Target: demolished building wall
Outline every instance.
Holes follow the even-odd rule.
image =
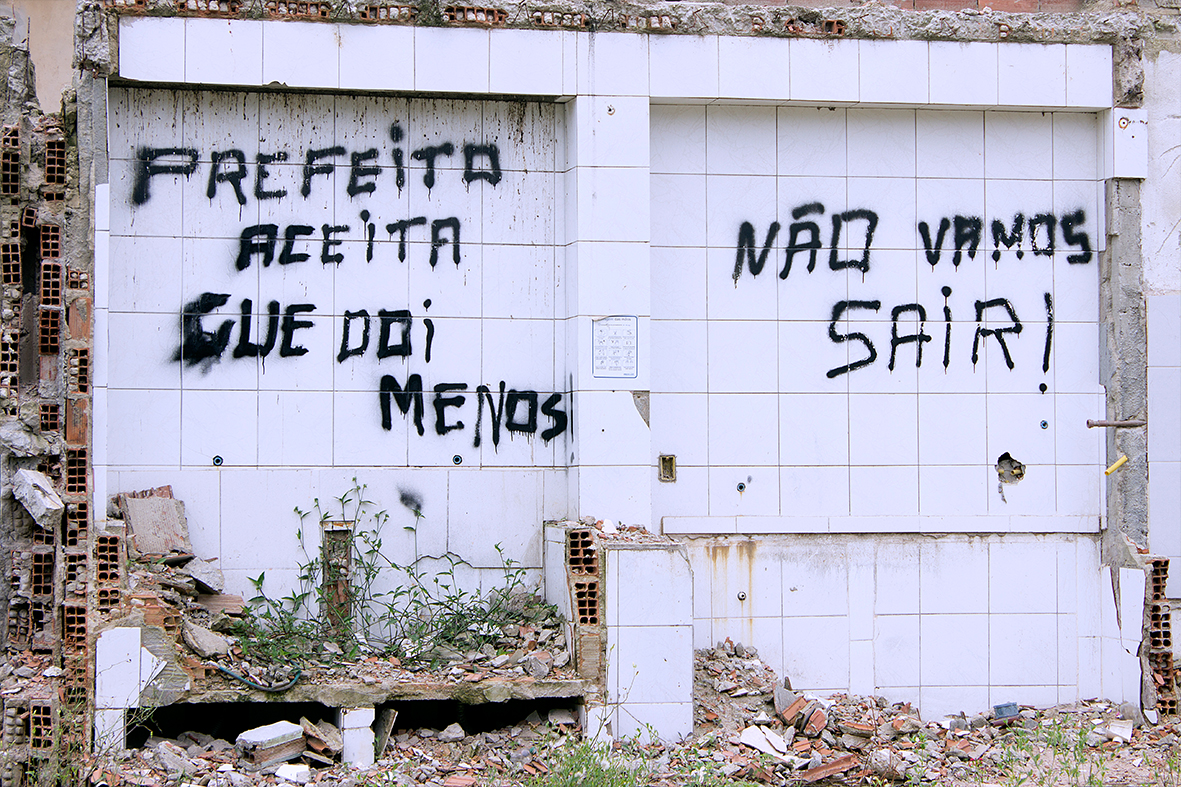
[[[230,591],[244,595],[263,572],[275,598],[296,587],[301,557],[293,508],[341,494],[355,477],[379,493],[409,556],[455,554],[471,566],[466,582],[496,575],[500,545],[539,582],[551,558],[542,522],[586,515],[645,526],[682,543],[603,560],[608,698],[622,704],[613,732],[650,722],[668,735],[692,725],[690,673],[624,693],[620,675],[664,675],[668,654],[649,659],[654,640],[682,655],[730,636],[757,646],[771,665],[819,689],[886,693],[940,715],[1010,698],[1041,704],[1096,694],[1139,700],[1143,569],[1135,546],[1169,555],[1170,432],[1135,427],[1088,430],[1086,420],[1177,419],[1168,391],[1174,348],[1169,319],[1176,260],[1150,242],[1141,274],[1139,230],[1171,223],[1173,191],[1159,138],[1141,153],[1147,127],[1168,114],[1169,39],[1160,33],[1141,61],[1148,17],[1131,12],[1071,16],[899,11],[874,5],[832,11],[667,4],[658,8],[451,13],[442,26],[413,25],[410,8],[375,4],[298,22],[277,5],[154,4],[147,18],[135,3],[79,4],[80,111],[89,145],[79,178],[95,177],[94,439],[77,424],[87,391],[39,382],[38,417],[55,396],[75,424],[58,490],[84,523],[88,503],[114,546],[123,526],[106,512],[109,495],[168,484],[187,505],[194,553],[218,560]],[[628,607],[645,570],[666,590],[650,615]],[[91,359],[81,332],[61,344],[68,381]],[[1038,640],[1035,668],[1013,671],[1014,631]],[[968,637],[983,657],[946,666],[949,637]],[[91,327],[83,293],[67,292],[81,323]],[[94,594],[93,621],[122,614]]]

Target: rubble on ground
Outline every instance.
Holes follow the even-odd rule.
[[[902,783],[958,786],[1028,781],[1055,785],[1072,774],[1108,783],[1153,784],[1177,769],[1176,754],[1181,743],[1181,722],[1171,719],[1153,724],[1139,716],[1139,709],[1093,699],[1040,710],[1016,705],[925,721],[911,705],[877,697],[817,696],[778,678],[760,659],[755,649],[728,641],[695,654],[695,731],[683,742],[663,742],[644,736],[614,743],[610,760],[645,776],[641,783],[675,786],[699,782],[706,773],[722,780],[773,785]],[[172,741],[150,738],[146,746],[107,766],[108,784],[157,784],[184,771],[189,782],[210,787],[304,783],[352,787],[367,783],[445,787],[529,785],[559,767],[569,745],[583,733],[570,709],[554,709],[498,731],[469,734],[458,721],[439,729],[398,729],[389,736],[375,765],[360,770],[329,763],[341,745],[331,743],[333,727],[303,719],[285,729],[302,729],[301,752],[283,763],[253,772],[242,746],[189,732]]]

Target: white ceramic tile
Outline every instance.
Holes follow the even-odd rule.
[[[654,98],[716,98],[718,94],[719,64],[719,36],[649,36],[649,95]]]
[[[849,459],[853,465],[915,465],[918,460],[917,402],[915,397],[901,395],[851,394],[849,398]]]
[[[651,511],[651,492],[649,480],[649,466],[609,467],[583,467],[579,469],[578,511],[598,511],[617,522],[624,523],[650,525]]]
[[[790,44],[788,39],[769,37],[718,36],[718,95],[722,98],[785,100],[790,96]]]
[[[998,103],[1011,106],[1041,106],[1054,107],[1066,105],[1066,46],[1059,44],[1017,44],[998,47]]]
[[[864,696],[873,694],[874,686],[874,652],[875,646],[873,640],[850,641],[850,693]]]
[[[732,394],[709,394],[709,464],[714,467],[775,466],[778,462],[778,397],[774,394]]]
[[[651,180],[652,200],[652,233],[651,242],[653,246],[684,247],[704,246],[706,242],[706,179],[704,175],[654,175]]]
[[[693,702],[686,701],[681,703],[626,703],[620,706],[616,714],[612,731],[614,735],[629,737],[643,735],[650,729],[656,729],[670,741],[678,740],[692,733],[693,725]]]
[[[1105,134],[1104,177],[1146,178],[1148,171],[1148,142],[1146,110],[1117,108],[1104,116]]]
[[[848,374],[838,371],[850,365],[851,352],[858,352],[857,358],[865,357],[865,347],[859,342],[837,342],[832,340],[833,333],[839,337],[847,336],[847,326],[842,320],[832,324],[825,322],[792,322],[784,320],[779,323],[779,390],[786,393],[843,393],[848,391]]]
[[[859,216],[847,216],[843,218],[839,242],[843,247],[842,259],[865,262],[866,241],[870,242],[867,279],[873,270],[873,259],[884,249],[908,250],[917,248],[915,233],[917,222],[915,210],[915,184],[912,179],[901,177],[851,177],[848,181],[848,204],[850,212],[868,210],[877,215],[877,222],[873,229],[872,239],[869,233],[872,219]]]
[[[1066,102],[1068,106],[1077,106],[1106,108],[1112,104],[1112,88],[1113,76],[1112,67],[1113,53],[1110,45],[1087,45],[1075,44],[1066,46]]]
[[[793,39],[790,46],[789,73],[792,101],[818,101],[838,103],[855,102],[859,100],[859,75],[858,42],[853,40],[835,40]]]
[[[567,87],[567,93],[576,92],[580,94],[646,96],[649,84],[648,51],[649,37],[628,32],[616,33],[579,33],[576,40],[578,69],[577,91],[572,91]]]
[[[178,18],[119,17],[119,75],[124,79],[169,82],[183,82],[185,61],[185,20]]]
[[[704,319],[706,315],[706,249],[669,249],[653,248],[650,253],[651,269],[651,307],[653,320],[664,319],[674,320]]]
[[[258,464],[277,466],[305,465],[310,466],[330,464],[334,458],[332,449],[334,411],[333,395],[328,392],[299,392],[273,391],[260,393],[258,399]],[[355,446],[381,441],[372,439],[379,433],[380,419],[376,394],[371,393],[366,396],[363,407],[357,402],[358,407],[347,414],[341,412],[341,418],[363,429],[367,438],[363,443],[351,442]],[[371,464],[388,464],[392,458],[387,447],[381,454],[388,459],[384,462],[376,461]],[[404,462],[404,449],[400,457]]]
[[[1095,179],[1100,177],[1099,158],[1100,137],[1097,116],[1090,114],[1058,112],[1053,114],[1054,175],[1055,179]]]
[[[1053,398],[1036,393],[1028,394],[991,394],[987,395],[988,457],[994,464],[1002,454],[1009,453],[1012,457],[1025,464],[1053,465],[1055,458],[1054,429],[1040,427],[1044,420],[1052,428],[1055,414]]]
[[[181,363],[174,359],[180,347],[180,319],[178,314],[126,313],[109,314],[107,338],[110,353],[106,383],[115,388],[174,389],[179,387],[181,376]]]
[[[743,223],[751,223],[755,238],[756,263],[765,245],[772,224],[776,219],[776,180],[771,176],[711,175],[706,178],[707,220],[706,227],[708,246],[728,249],[733,256]],[[778,254],[768,252],[766,266],[759,275],[769,280],[779,267]],[[786,239],[776,235],[771,246],[786,244]],[[750,276],[753,272],[744,264],[742,276]]]
[[[607,625],[665,627],[687,625],[691,618],[692,575],[686,555],[674,549],[658,549],[628,550],[611,550],[608,559],[608,570],[615,575],[614,598],[608,598]],[[633,603],[639,599],[645,599],[643,604]]]
[[[562,36],[560,32],[495,29],[491,31],[489,54],[489,88],[492,93],[513,94],[542,94],[559,95],[564,92],[562,67]]]
[[[1054,685],[1036,685],[1007,686],[995,684],[989,687],[989,697],[988,704],[993,706],[1016,699],[1020,705],[1044,709],[1058,704],[1062,688]]]
[[[688,466],[708,466],[707,448],[708,442],[708,411],[706,394],[668,394],[652,393],[650,403],[651,443],[653,456],[675,455],[677,464],[679,485],[681,468]]]
[[[753,321],[714,321],[707,325],[709,390],[714,393],[774,393],[777,389],[778,359],[774,349],[776,345],[777,327],[771,320]]]
[[[849,470],[845,467],[799,467],[783,466],[781,470],[780,483],[781,496],[780,509],[784,517],[835,516],[846,515],[849,511]]]
[[[874,591],[876,615],[918,614],[919,610],[919,545],[911,540],[890,541],[879,540],[876,546],[876,571]]]
[[[137,707],[141,687],[139,682],[141,647],[139,627],[119,627],[106,630],[98,636],[96,644],[95,681],[95,707],[106,709]]]
[[[980,540],[950,537],[922,543],[920,547],[921,575],[920,581],[921,609],[924,615],[935,613],[961,613],[986,612],[988,600],[988,546]]]
[[[650,235],[649,194],[649,176],[645,170],[638,168],[605,168],[580,168],[577,172],[577,231],[579,240],[592,241],[647,241]]]
[[[257,85],[262,83],[263,63],[263,22],[251,20],[203,18],[186,18],[185,23],[185,80],[191,83]]]
[[[413,90],[414,68],[414,28],[407,26],[395,26],[387,25],[375,26],[346,24],[338,26],[339,45],[339,84],[342,89],[360,89]]]
[[[793,688],[807,692],[820,689],[847,690],[849,678],[848,622],[845,616],[828,617],[784,617],[784,673],[791,676]]]
[[[578,417],[576,421],[579,463],[586,465],[650,465],[650,429],[640,416],[630,391],[583,391],[578,394]]]
[[[930,77],[930,100],[932,104],[959,104],[989,106],[998,103],[998,45],[993,43],[933,41],[929,45]]]
[[[919,469],[919,512],[925,515],[984,515],[988,513],[988,493],[995,480],[995,474],[986,466],[929,466],[925,461]]]
[[[842,108],[824,107],[781,107],[777,111],[778,157],[778,174],[793,176],[845,176],[847,172],[846,123],[846,110]]]
[[[877,615],[875,619],[873,662],[875,687],[888,686],[919,685],[919,615]]]
[[[1040,540],[1032,542],[1020,537],[992,542],[989,546],[989,613],[1053,613],[1057,611],[1057,546],[1052,542]],[[1010,683],[1016,682],[1007,678],[997,682]]]
[[[778,515],[780,511],[779,468],[775,467],[723,467],[711,466],[709,470],[709,515],[714,516],[765,517]]]
[[[212,466],[219,455],[226,467],[256,465],[258,461],[258,420],[259,394],[251,391],[185,391],[182,396],[180,417],[181,439],[181,465]]]
[[[709,469],[705,467],[682,467],[678,454],[677,480],[673,483],[658,481],[655,469],[652,473],[652,485],[651,490],[654,521],[674,517],[678,518],[695,517],[708,512],[709,491],[708,486]],[[729,517],[732,533],[734,517]]]
[[[912,515],[918,513],[918,468],[913,466],[875,467],[864,467],[856,466],[850,468],[850,512],[856,516],[883,515]]]
[[[263,83],[275,82],[292,87],[335,88],[339,85],[339,54],[341,41],[338,31],[339,26],[313,22],[290,22],[266,24],[263,29]]]
[[[917,174],[921,177],[954,178],[982,178],[984,173],[984,125],[982,112],[960,110],[953,111],[921,110],[916,113],[916,136]]]
[[[771,107],[714,105],[707,108],[707,172],[711,174],[734,175],[760,175],[775,172],[777,147],[776,140],[776,110]]]
[[[1080,642],[1078,635],[1076,616],[1072,615],[1057,615],[1057,682],[1061,685],[1077,687],[1079,679],[1079,659]]]
[[[645,244],[613,242],[578,243],[579,276],[577,298],[578,313],[593,315],[631,315],[644,317],[650,313],[651,278],[648,272],[648,248]],[[640,364],[647,360],[641,356]]]
[[[1149,467],[1149,492],[1150,542],[1152,550],[1158,554],[1181,557],[1181,463],[1174,462],[1152,461]]]
[[[778,318],[778,295],[779,281],[775,275],[775,266],[779,261],[773,252],[767,254],[762,272],[755,276],[750,273],[748,252],[741,254],[742,266],[739,276],[734,275],[739,263],[734,249],[709,248],[707,255],[707,285],[706,300],[710,321],[730,320],[765,321],[774,329],[773,321]],[[755,245],[756,268],[765,241],[757,238]]]
[[[181,391],[135,391],[112,389],[107,394],[107,418],[111,424],[119,424],[119,428],[107,431],[106,445],[107,459],[113,464],[134,464],[140,466],[174,465],[181,460]]]
[[[925,614],[920,619],[920,672],[923,686],[961,686],[988,683],[988,653],[989,617],[982,614]]]
[[[701,174],[705,172],[706,150],[706,106],[695,106],[652,105],[650,109],[650,149],[651,153],[650,172],[657,173]]]
[[[780,462],[785,465],[846,466],[849,460],[849,399],[841,394],[815,395],[781,395],[779,414],[780,446]]]
[[[1106,512],[1103,496],[1105,482],[1101,465],[1094,466],[1060,466],[1056,468],[1057,496],[1058,513],[1065,515],[1083,515],[1091,517],[1099,517]]]
[[[477,29],[451,29],[415,27],[414,58],[415,88],[420,91],[460,92],[481,93],[489,90],[489,31]]]
[[[1099,352],[1100,333],[1098,323],[1057,323],[1054,328],[1055,356],[1053,363],[1056,390],[1062,392],[1091,392],[1099,390]]]
[[[990,462],[986,447],[987,426],[986,417],[986,400],[983,394],[923,394],[918,397],[918,458],[924,466],[986,464]]]
[[[919,690],[919,707],[922,720],[931,721],[951,715],[967,715],[988,707],[990,700],[989,687],[985,685],[957,685],[952,687],[930,686],[925,683]],[[973,679],[982,683],[987,680],[986,674],[973,675]]]
[[[155,312],[178,315],[182,304],[181,283],[181,239],[172,237],[151,237],[143,238],[116,236],[105,245],[102,254],[107,263],[102,282],[99,278],[98,265],[100,238],[96,238],[96,258],[95,285],[96,307],[98,296],[111,294],[106,306],[115,312]],[[107,233],[103,232],[101,240],[106,240]]]
[[[1052,176],[1053,150],[1052,115],[1048,113],[990,112],[985,114],[985,172],[987,178],[1048,179]],[[1031,214],[1034,209],[1027,209]]]
[[[1160,295],[1150,295],[1146,297],[1148,329],[1148,362],[1150,366],[1181,366],[1181,294],[1173,293]]]
[[[274,570],[296,565],[306,557],[297,537],[299,518],[292,510],[293,504],[303,508],[311,508],[314,495],[311,472],[286,470],[276,471],[222,473],[222,556],[220,564],[223,569],[245,569],[257,573],[256,569],[267,569],[268,593],[274,591],[269,582],[281,583],[283,579]],[[287,522],[282,531],[288,537],[276,538],[274,531],[253,527],[250,523],[259,521]],[[309,551],[318,550],[319,534],[310,530],[304,533]]]
[[[848,593],[849,575],[844,545],[838,544],[801,544],[782,556],[783,614],[788,617],[845,616],[849,608]]]
[[[568,120],[572,122],[575,149],[571,156],[578,166],[645,167],[649,160],[650,129],[648,100],[643,97],[609,96],[588,96],[579,98],[568,105]]]
[[[850,173],[860,177],[914,177],[916,172],[916,131],[914,110],[894,109],[859,109],[847,109],[848,125],[848,164]]]
[[[859,45],[859,65],[860,101],[864,103],[889,103],[926,104],[929,96],[928,85],[929,63],[927,41],[886,41],[860,40]]]
[[[688,701],[692,691],[692,634],[689,626],[623,626],[613,628],[615,648],[610,649],[615,675],[612,684],[618,698],[627,698],[630,703]]]
[[[135,182],[134,170],[138,165],[131,160],[112,159],[110,163],[110,175],[116,208],[111,223],[111,235],[163,236],[179,236],[182,228],[184,177],[168,174],[153,176],[148,182],[146,199],[138,205],[132,204],[131,199]],[[179,157],[163,156],[157,160],[162,163],[182,165],[189,160]]]
[[[476,567],[495,568],[504,564],[495,546],[500,547],[504,555],[526,566],[539,566],[541,562],[541,531],[536,526],[520,527],[520,522],[536,522],[540,519],[541,499],[541,482],[537,473],[485,470],[478,473],[459,470],[449,473],[447,518],[448,548]],[[485,502],[496,502],[494,511],[488,510]]]
[[[1075,464],[1096,466],[1101,462],[1105,436],[1100,429],[1087,428],[1086,420],[1096,420],[1102,417],[1104,402],[1097,394],[1058,394],[1055,398],[1055,418],[1053,425],[1056,443],[1056,460],[1059,465]]]
[[[706,347],[707,325],[705,321],[652,321],[652,390],[664,392],[702,393],[706,391],[707,358]]]

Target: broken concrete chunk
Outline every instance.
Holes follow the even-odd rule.
[[[229,654],[230,641],[226,638],[185,618],[182,627],[182,637],[186,644],[199,656],[206,659]]]
[[[173,553],[191,554],[193,550],[189,537],[183,501],[159,497],[137,498],[121,497],[121,505],[131,537],[130,542],[138,553],[149,555],[166,555]]]
[[[16,419],[11,419],[0,425],[0,443],[12,453],[17,456],[25,458],[44,455],[51,452],[51,443],[37,434],[22,422]]]
[[[467,735],[459,723],[452,723],[437,735],[439,740],[445,742],[453,742],[463,740]]]
[[[879,749],[871,754],[866,765],[874,775],[887,780],[901,780],[906,778],[906,763],[900,755],[888,749]]]
[[[309,766],[304,764],[298,764],[288,763],[278,767],[274,774],[281,779],[298,784],[307,784],[311,779],[311,770]]]
[[[560,725],[568,725],[572,726],[576,724],[576,718],[573,712],[567,709],[556,708],[548,711],[548,720],[551,724]]]
[[[60,523],[66,505],[53,488],[52,481],[41,472],[21,468],[13,476],[13,495],[24,507],[40,528],[54,531]]]
[[[550,670],[549,666],[543,661],[535,656],[530,656],[524,661],[523,666],[527,674],[534,678],[544,678],[549,674]]]
[[[242,756],[244,766],[248,769],[256,771],[295,759],[301,755],[306,749],[303,731],[300,726],[287,721],[282,721],[243,732],[236,740],[236,745]]]
[[[197,589],[200,593],[211,594],[220,594],[224,589],[224,576],[221,570],[211,563],[195,557],[185,565],[182,570],[190,576],[195,581]]]
[[[1096,732],[1109,740],[1113,740],[1125,743],[1130,743],[1134,726],[1132,720],[1113,720],[1106,727],[1097,729]]]

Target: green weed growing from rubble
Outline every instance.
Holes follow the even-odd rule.
[[[312,510],[294,509],[301,522],[296,536],[307,560],[299,565],[299,588],[279,599],[270,598],[264,590],[265,572],[252,579],[256,594],[237,634],[246,658],[274,662],[293,662],[314,651],[316,644],[331,640],[350,658],[364,651],[396,656],[406,664],[439,661],[447,652],[477,649],[502,637],[502,627],[558,616],[555,608],[540,601],[526,587],[526,571],[496,544],[501,563],[501,581],[486,591],[465,589],[458,572],[469,566],[459,555],[421,556],[417,546],[417,530],[425,518],[419,502],[404,494],[401,501],[414,513],[415,523],[404,528],[414,536],[414,558],[403,564],[386,555],[383,531],[391,517],[366,496],[368,487],[353,480],[353,486],[326,508],[315,498]],[[324,532],[347,533],[337,546],[313,556],[308,551],[308,525],[314,525]]]

